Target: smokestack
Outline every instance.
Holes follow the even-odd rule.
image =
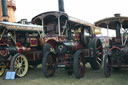
[[[64,8],[64,4],[63,0],[58,0],[59,7],[59,11],[64,12],[65,12]]]
[[[120,17],[121,14],[119,13],[113,15],[116,17]]]
[[[8,15],[7,4],[7,0],[1,0],[2,8],[3,17],[2,15],[3,21],[8,21]]]

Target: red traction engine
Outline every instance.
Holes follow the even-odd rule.
[[[128,17],[119,16],[121,15],[119,14],[115,14],[115,17],[106,18],[102,20],[98,21],[95,23],[97,26],[109,29],[115,30],[116,36],[114,37],[109,37],[109,44],[108,51],[105,55],[104,60],[104,73],[105,77],[109,77],[111,75],[112,71],[119,71],[120,68],[128,68]]]
[[[42,55],[42,46],[43,44],[41,36],[42,31],[41,26],[33,25],[28,25],[15,23],[5,22],[0,22],[0,76],[2,76],[5,71],[5,69],[9,69],[16,72],[16,76],[21,77],[25,76],[27,74],[28,68],[29,65],[36,66],[41,63]]]
[[[38,15],[32,19],[32,23],[35,24],[42,25],[43,27],[43,34],[45,43],[43,47],[43,55],[42,64],[43,72],[46,77],[50,77],[54,75],[56,70],[56,68],[65,68],[68,74],[71,75],[72,75],[73,72],[76,78],[80,78],[84,76],[85,72],[85,65],[88,61],[91,65],[92,69],[98,69],[101,67],[102,63],[103,53],[101,40],[95,37],[92,31],[92,28],[97,28],[93,25],[88,23],[72,17],[69,17],[66,13],[62,12],[52,11],[50,12],[43,13],[39,15]]]

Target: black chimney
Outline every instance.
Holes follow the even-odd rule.
[[[116,37],[120,38],[118,37],[122,36],[120,34],[121,24],[119,22],[115,22],[116,28]]]
[[[121,14],[117,13],[118,14],[114,14],[115,17],[120,17]]]
[[[8,15],[7,4],[7,0],[1,0],[2,8],[3,17],[2,15],[3,18],[3,21],[8,21]]]
[[[59,7],[59,11],[64,12],[65,12],[64,8],[64,4],[63,0],[58,0]]]

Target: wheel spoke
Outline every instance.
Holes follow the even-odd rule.
[[[102,46],[100,42],[101,41],[96,42],[100,44],[97,44],[96,48],[97,46],[96,51],[97,62],[100,66],[102,63],[102,54],[103,56],[102,51]]]
[[[15,72],[17,73],[18,69],[19,68],[15,68]]]
[[[102,59],[98,57],[98,59],[97,57],[98,61],[102,62]]]
[[[19,66],[15,65],[14,69],[17,69],[18,67]]]
[[[101,66],[101,63],[98,61],[96,61],[99,66]]]
[[[23,64],[24,63],[24,59],[22,58],[21,57],[21,62],[19,63]]]
[[[20,74],[20,69],[21,68],[17,69],[17,74],[21,75]]]
[[[19,62],[19,58],[17,58],[15,62],[15,64],[18,64]]]
[[[24,68],[21,68],[21,73],[25,72],[24,71]]]
[[[20,60],[19,56],[17,59],[18,63]]]

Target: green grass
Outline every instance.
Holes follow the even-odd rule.
[[[38,67],[40,68],[34,69],[30,69],[28,73],[25,77],[21,78],[17,78],[14,80],[4,80],[4,76],[0,78],[0,83],[2,83],[2,85],[128,85],[128,70],[125,69],[115,73],[112,73],[112,76],[109,78],[105,78],[103,73],[103,69],[97,71],[93,71],[89,66],[86,70],[86,73],[84,78],[78,79],[77,79],[73,76],[71,76],[67,75],[66,71],[63,69],[58,69],[54,77],[49,78],[45,78],[42,72],[42,68]]]

